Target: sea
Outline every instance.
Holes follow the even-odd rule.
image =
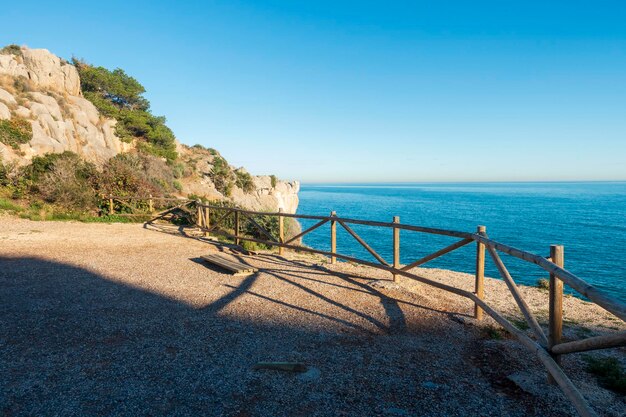
[[[485,225],[489,237],[507,245],[543,256],[548,256],[550,244],[564,244],[565,268],[589,283],[626,302],[626,182],[516,182],[512,183],[406,183],[384,184],[302,184],[298,214],[328,215],[333,210],[339,217],[389,222],[397,215],[404,224],[471,232],[475,232],[478,225]],[[401,263],[407,264],[454,242],[455,238],[402,230],[400,238]],[[470,244],[425,264],[424,267],[442,268],[471,273],[475,270],[476,244]],[[391,229],[359,225],[349,225],[375,250],[391,264],[393,250]],[[535,265],[501,253],[502,258],[517,284],[536,285],[538,280],[549,277],[544,270]],[[377,261],[352,237],[337,224],[337,252],[370,261]],[[328,224],[304,236],[304,245],[323,250],[330,250],[330,230]],[[488,254],[486,258],[486,276],[500,277]],[[303,229],[316,224],[315,220],[300,220]]]

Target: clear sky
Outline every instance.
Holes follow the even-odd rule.
[[[67,59],[75,56],[109,68],[121,67],[145,85],[155,114],[164,115],[180,141],[217,148],[234,166],[246,166],[253,174],[271,174],[311,182],[390,181],[557,180],[626,180],[626,1],[409,1],[405,2],[275,1],[40,1],[10,1],[0,7],[0,44],[16,43],[49,50]]]

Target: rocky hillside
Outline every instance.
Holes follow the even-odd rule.
[[[123,130],[124,135],[120,134],[119,121],[102,113],[102,103],[96,101],[97,95],[84,93],[81,88],[80,72],[76,66],[43,49],[32,49],[24,47],[9,46],[0,50],[0,157],[2,162],[19,166],[28,165],[35,157],[69,151],[100,168],[109,160],[119,154],[139,152],[146,149],[146,142],[142,140],[141,132]],[[199,146],[189,147],[176,140],[175,157],[163,158],[177,175],[178,195],[185,196],[191,194],[214,199],[228,199],[239,205],[253,209],[266,210],[276,210],[280,208],[292,213],[297,209],[299,185],[297,181],[291,182],[280,181],[271,176],[251,176],[242,168],[237,169],[229,165],[217,151]],[[139,94],[140,99],[145,101],[147,110],[149,103]],[[164,121],[163,117],[153,120]]]

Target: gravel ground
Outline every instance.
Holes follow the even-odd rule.
[[[471,303],[459,297],[403,278],[396,285],[387,281],[389,274],[344,263],[329,266],[323,259],[291,254],[281,257],[275,255],[237,256],[260,269],[258,274],[236,278],[198,260],[202,254],[229,250],[219,245],[146,229],[141,225],[38,222],[2,217],[0,223],[0,409],[5,416],[171,415],[246,416],[515,416],[576,415],[557,387],[545,385],[545,372],[537,361],[511,338],[500,337],[493,321],[474,322]],[[597,410],[604,415],[624,415],[625,399],[599,387],[592,376],[581,370],[580,356],[566,356],[563,366]],[[625,326],[594,306],[574,298],[567,298],[565,308],[571,335],[601,334]],[[515,313],[503,282],[489,279],[486,286],[487,299],[512,318]],[[257,361],[300,361],[308,366],[306,373],[294,373],[253,369]],[[470,289],[473,277],[444,270],[419,269],[422,275]],[[531,288],[522,289],[541,318],[547,310],[547,293]],[[622,359],[624,351],[612,351]]]

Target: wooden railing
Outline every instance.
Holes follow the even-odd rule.
[[[559,386],[581,416],[597,416],[560,366],[560,356],[571,353],[626,346],[626,331],[567,342],[562,342],[563,314],[563,283],[567,285],[599,306],[610,312],[620,319],[626,322],[626,303],[611,296],[594,287],[564,268],[564,248],[560,245],[550,245],[550,256],[544,257],[503,244],[489,238],[483,225],[474,233],[401,224],[399,217],[394,217],[392,222],[371,221],[338,217],[334,211],[328,216],[321,216],[275,212],[261,212],[232,207],[219,206],[186,199],[142,197],[107,197],[111,215],[115,210],[115,202],[132,209],[131,201],[145,201],[148,206],[148,213],[123,213],[122,215],[145,215],[152,212],[154,221],[174,209],[183,209],[188,213],[195,213],[196,226],[206,235],[213,233],[229,237],[238,245],[243,241],[250,241],[277,248],[281,256],[288,249],[328,256],[332,265],[339,259],[390,272],[394,280],[400,275],[469,299],[474,303],[474,317],[481,321],[484,312],[491,317],[528,349],[535,353],[548,372],[548,382]],[[546,334],[523,298],[514,280],[500,257],[499,251],[540,267],[550,274],[549,289],[549,320]],[[468,291],[426,278],[411,272],[413,268],[420,266],[471,243],[476,243],[476,258],[474,292]],[[512,295],[534,337],[530,337],[484,301],[484,275],[486,252],[490,256]],[[451,237],[460,239],[439,250],[403,266],[400,262],[400,231],[421,233]],[[354,224],[392,229],[392,242],[393,262],[388,262],[348,225]],[[372,262],[337,252],[337,224],[341,227],[361,245],[377,262]],[[330,225],[330,252],[298,244],[301,238],[326,224]],[[285,237],[284,218],[314,220],[318,222],[293,236]],[[276,217],[278,221],[278,236],[274,236],[271,231],[261,225],[254,217]],[[241,232],[241,227],[245,221],[257,232],[254,237]],[[169,208],[159,213],[154,210],[156,200]],[[225,228],[221,225],[227,220],[231,220],[232,227]]]
[[[491,317],[537,356],[548,372],[548,383],[557,383],[581,416],[595,416],[596,414],[560,366],[560,355],[593,350],[626,346],[626,332],[566,342],[562,342],[563,311],[562,307],[563,283],[622,320],[626,322],[626,304],[594,287],[564,268],[564,248],[559,245],[550,245],[550,256],[546,258],[498,242],[489,238],[483,225],[473,233],[401,224],[399,217],[394,217],[391,223],[338,217],[334,211],[328,216],[318,216],[286,213],[282,211],[271,213],[205,204],[196,201],[196,224],[205,234],[214,233],[230,237],[237,245],[242,241],[250,241],[278,248],[280,256],[288,249],[328,256],[334,265],[337,258],[390,272],[395,280],[400,275],[467,298],[474,303],[474,317],[481,321],[484,312]],[[499,251],[539,266],[550,274],[549,295],[549,314],[548,333],[545,332],[524,300],[515,282],[500,257]],[[426,278],[411,272],[413,268],[422,265],[471,243],[476,243],[475,287],[473,292],[468,291]],[[530,337],[484,301],[484,273],[486,252],[491,257],[534,336]],[[460,240],[404,266],[400,264],[400,231],[414,232],[452,237]],[[393,229],[393,262],[388,262],[349,226],[354,224]],[[337,224],[341,227],[359,243],[377,262],[365,260],[337,252]],[[300,238],[326,224],[330,224],[330,252],[297,244]],[[285,237],[284,218],[314,220],[318,222],[293,236]],[[278,217],[278,237],[255,220],[255,216]],[[242,220],[250,223],[258,233],[256,237],[241,233]],[[226,230],[219,225],[231,215],[233,228]]]
[[[137,217],[148,217],[154,215],[164,209],[170,209],[173,207],[181,207],[193,202],[188,199],[161,197],[154,197],[150,195],[145,197],[127,196],[117,196],[109,195],[102,199],[106,208],[106,214],[118,216]]]

